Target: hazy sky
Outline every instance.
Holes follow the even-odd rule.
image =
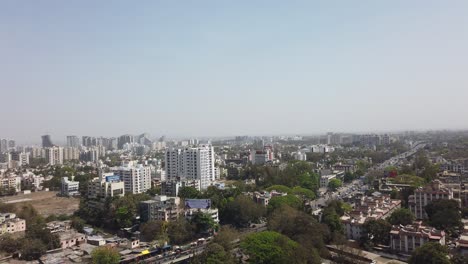
[[[0,7],[0,137],[38,141],[41,134],[48,133],[54,138],[62,140],[66,134],[105,136],[145,132],[155,135],[182,136],[222,136],[246,134],[308,134],[330,131],[373,131],[419,129],[468,128],[468,1],[374,1],[271,1],[219,1],[141,1],[34,1],[2,0]]]

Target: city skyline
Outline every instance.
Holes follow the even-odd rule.
[[[117,136],[125,133],[136,134],[146,131],[154,135],[165,135],[173,137],[223,137],[241,135],[317,134],[332,131],[340,132],[468,129],[461,121],[468,117],[464,101],[468,96],[466,71],[468,64],[466,2],[454,1],[450,5],[435,1],[408,1],[345,3],[334,2],[318,3],[302,1],[287,4],[281,1],[220,3],[214,0],[201,3],[184,3],[141,1],[138,5],[115,1],[110,5],[104,2],[82,1],[73,3],[52,1],[26,2],[7,1],[0,4],[0,35],[5,41],[0,42],[0,80],[0,90],[4,99],[0,105],[0,136],[23,142],[38,142],[40,135],[50,134],[55,140],[64,141],[67,135]]]

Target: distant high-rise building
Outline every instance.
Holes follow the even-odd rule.
[[[202,190],[207,189],[210,184],[215,180],[214,155],[214,151],[212,145],[205,145],[197,147],[189,147],[182,149],[175,149],[171,148],[166,151],[166,176],[168,180],[175,180],[179,178],[186,179],[200,180],[200,186]]]
[[[11,152],[11,160],[16,161],[18,166],[28,165],[29,164],[29,160],[30,154],[25,152]]]
[[[46,160],[48,164],[53,165],[59,165],[63,164],[63,148],[54,146],[55,147],[46,148],[45,150]]]
[[[94,137],[87,136],[83,136],[82,139],[82,145],[87,147],[96,146],[97,144],[97,139]]]
[[[131,193],[136,194],[145,192],[151,188],[151,171],[150,167],[144,166],[140,164],[136,164],[133,162],[129,162],[124,164],[120,167],[110,168],[115,175],[119,175],[124,183],[126,193]]]
[[[80,145],[80,139],[76,136],[67,136],[67,146],[69,147],[78,148]]]
[[[2,153],[7,152],[8,148],[8,140],[4,139],[1,139],[0,142],[0,153]]]
[[[50,135],[43,135],[42,138],[42,147],[45,148],[50,148],[54,146],[51,140],[51,139]]]
[[[126,134],[128,135],[123,135],[118,138],[118,149],[123,149],[123,146],[127,143],[134,143],[134,136],[130,135]]]
[[[64,152],[63,159],[68,161],[69,160],[79,160],[80,156],[80,152],[78,148],[74,147],[66,147],[65,149],[64,147]]]
[[[17,143],[13,140],[9,140],[8,143],[8,148],[15,148],[16,144]]]

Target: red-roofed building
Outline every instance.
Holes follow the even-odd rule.
[[[428,226],[423,226],[421,221],[416,221],[412,224],[405,226],[393,226],[390,233],[391,239],[391,245],[392,250],[400,252],[410,253],[417,248],[429,242],[435,242],[445,246],[445,232]]]

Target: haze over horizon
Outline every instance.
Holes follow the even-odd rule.
[[[462,121],[468,120],[466,101],[468,97],[468,26],[468,1],[418,1],[360,2],[328,1],[320,3],[309,1],[237,1],[233,2],[207,1],[180,2],[144,1],[133,3],[126,1],[45,1],[1,1],[0,6],[0,88],[1,95],[0,138],[9,138],[24,142],[38,142],[42,134],[51,134],[56,141],[63,141],[66,135],[114,136],[147,132],[153,135],[182,136],[211,136],[305,134],[336,132],[460,129],[468,128]]]

